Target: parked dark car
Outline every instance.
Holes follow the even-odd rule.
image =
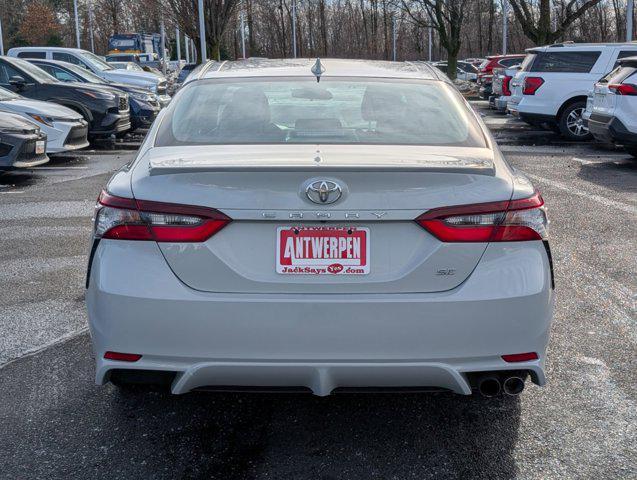
[[[149,127],[155,119],[161,108],[157,95],[151,93],[144,89],[129,85],[111,82],[102,78],[83,68],[76,65],[56,60],[38,59],[27,60],[54,77],[58,80],[64,82],[74,82],[85,83],[104,86],[119,91],[126,92],[129,96],[131,127],[131,131],[139,128]]]
[[[46,154],[46,136],[37,125],[26,120],[20,116],[12,113],[0,112],[0,171],[15,168],[28,168],[48,162],[49,158]]]
[[[89,137],[105,137],[123,133],[131,128],[129,103],[128,94],[121,92],[116,92],[112,89],[97,85],[61,82],[41,69],[25,60],[17,58],[4,56],[0,58],[0,85],[25,97],[37,100],[50,101],[63,105],[81,114],[89,124]]]

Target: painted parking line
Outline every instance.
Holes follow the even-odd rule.
[[[558,189],[565,191],[573,195],[580,196],[592,200],[605,206],[613,208],[635,215],[637,215],[637,207],[610,199],[605,197],[578,189],[557,181],[549,179],[530,173],[526,173],[526,176],[537,181]]]

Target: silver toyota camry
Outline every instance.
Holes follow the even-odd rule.
[[[553,273],[543,198],[524,175],[507,164],[485,126],[446,77],[425,63],[309,59],[210,62],[192,76],[154,123],[135,160],[114,174],[97,201],[87,280],[87,302],[99,384],[162,383],[178,394],[197,389],[307,390],[321,396],[343,389],[445,389],[461,394],[520,394],[527,379],[540,386],[545,384],[545,358],[554,303]]]

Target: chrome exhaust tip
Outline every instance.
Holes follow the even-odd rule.
[[[516,396],[523,392],[525,386],[525,382],[523,378],[516,376],[511,376],[506,378],[503,384],[503,390],[507,395]]]
[[[499,379],[494,376],[487,376],[480,379],[478,385],[478,389],[481,395],[485,397],[493,397],[499,394],[501,389],[501,385]]]

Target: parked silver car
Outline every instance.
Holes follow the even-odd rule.
[[[0,112],[0,171],[16,168],[29,168],[49,162],[46,152],[46,136],[37,125],[24,119],[20,116],[15,114],[4,112]]]
[[[96,206],[86,297],[99,383],[166,382],[174,394],[207,387],[301,388],[323,396],[339,388],[437,388],[468,395],[475,389],[486,395],[521,393],[527,377],[540,386],[546,382],[544,365],[555,298],[544,201],[526,177],[506,164],[484,124],[444,75],[426,64],[364,61],[295,59],[230,62],[199,70],[155,121],[135,161],[112,177]]]

